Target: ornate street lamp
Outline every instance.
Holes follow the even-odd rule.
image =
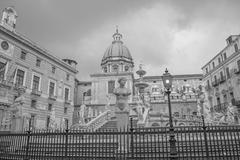
[[[176,141],[175,137],[173,125],[172,114],[171,107],[170,96],[172,85],[172,79],[173,79],[171,74],[169,73],[168,72],[167,67],[165,71],[165,72],[162,77],[164,88],[165,86],[166,91],[165,91],[168,97],[168,101],[169,115],[169,119],[170,129],[169,127],[170,133],[170,137],[169,141],[170,145],[170,159],[172,160],[176,160],[177,158],[177,156]]]

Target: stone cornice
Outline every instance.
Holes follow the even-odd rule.
[[[210,75],[217,70],[222,67],[227,63],[237,56],[237,54],[238,56],[240,52],[236,52],[233,54],[228,58],[220,64],[213,69],[208,72],[207,74],[203,75],[203,78],[205,78]]]
[[[14,39],[30,48],[38,53],[39,53],[55,62],[56,63],[76,74],[77,73],[79,72],[74,68],[69,65],[60,59],[50,54],[49,51],[46,50],[38,45],[32,41],[26,38],[22,35],[19,34],[15,32],[12,32],[0,25],[0,31],[5,34]]]

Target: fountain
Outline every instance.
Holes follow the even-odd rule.
[[[144,93],[145,87],[146,89],[149,85],[145,82],[143,81],[143,77],[146,73],[146,71],[142,69],[142,64],[139,65],[139,70],[136,72],[139,76],[139,81],[135,83],[135,87],[138,88],[138,93],[139,93],[138,95],[139,97],[137,101],[137,105],[138,121],[138,126],[140,127],[144,127],[146,124],[148,117],[148,113],[150,109],[150,107],[149,109],[150,104],[147,104],[145,100]]]

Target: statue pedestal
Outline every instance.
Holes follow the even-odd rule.
[[[121,131],[127,130],[129,123],[129,112],[127,111],[117,111],[115,112],[117,123],[117,127],[118,131],[122,130]]]
[[[123,132],[127,132],[129,124],[129,112],[127,111],[117,111],[115,112],[117,123],[117,128],[120,133],[120,131]],[[127,134],[120,134],[118,138],[119,144],[118,149],[118,153],[123,153],[127,152],[129,148],[128,149],[129,145],[129,141]]]

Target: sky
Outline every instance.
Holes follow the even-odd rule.
[[[135,72],[138,68],[139,64],[143,64],[143,69],[147,71],[147,76],[162,75],[167,66],[171,74],[197,74],[202,73],[201,67],[205,64],[226,46],[226,38],[230,35],[240,34],[240,23],[239,19],[240,15],[240,0],[128,0],[20,0],[0,0],[0,11],[9,6],[13,6],[17,12],[18,16],[16,30],[49,51],[52,54],[60,58],[67,58],[76,60],[78,63],[77,68],[79,72],[77,78],[82,81],[91,79],[88,75],[101,72],[100,63],[106,49],[112,42],[112,36],[115,32],[117,24],[119,32],[123,35],[122,40],[124,44],[130,51],[134,61],[135,67]]]

